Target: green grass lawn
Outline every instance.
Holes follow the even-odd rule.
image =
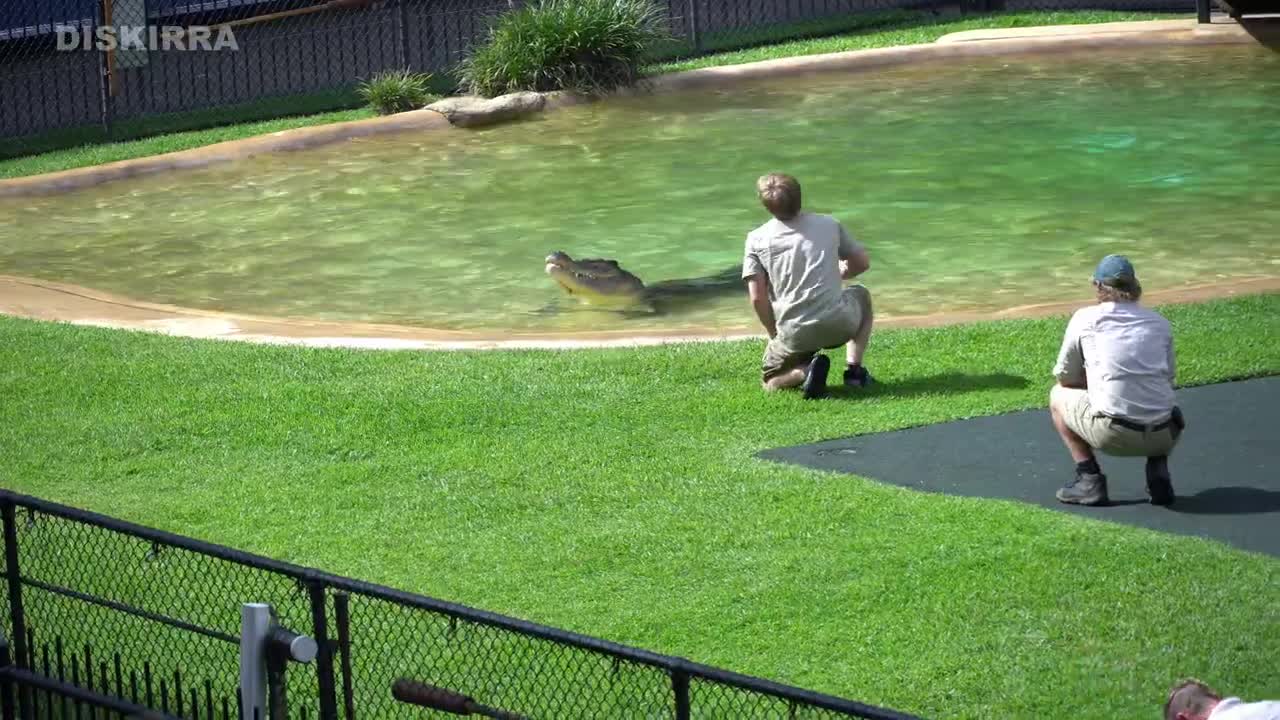
[[[806,403],[793,393],[766,395],[757,387],[759,342],[560,352],[382,352],[302,349],[200,341],[0,318],[0,485],[279,558],[935,718],[1156,717],[1164,689],[1187,673],[1248,697],[1280,696],[1280,562],[1210,541],[1087,519],[1015,502],[941,496],[752,459],[764,448],[1044,406],[1064,318],[878,332],[867,360],[883,384],[856,396]],[[1280,373],[1280,294],[1167,308],[1176,332],[1182,385]],[[962,381],[996,372],[1019,379],[988,386]],[[1051,459],[1067,478],[1072,468],[1065,452]]]
[[[300,116],[294,116],[157,135],[119,142],[91,143],[29,156],[0,160],[0,178],[41,174],[179,151],[291,129],[375,117],[373,111],[363,108]]]
[[[313,96],[282,99],[180,115],[151,117],[122,124],[116,131],[128,139],[109,143],[97,128],[61,131],[40,137],[0,140],[0,179],[46,173],[172,152],[289,129],[374,117],[374,113],[366,108],[306,113],[301,108],[349,103],[353,93],[336,91]],[[741,34],[706,38],[713,48],[716,44],[753,42],[777,43],[783,36],[826,33],[827,37],[763,45],[750,49],[714,54],[684,61],[656,64],[647,70],[649,74],[791,56],[931,42],[947,33],[970,29],[1109,22],[1125,20],[1167,19],[1176,15],[1145,13],[1086,11],[1017,13],[970,16],[960,20],[919,12],[896,11],[889,13],[869,13],[833,19],[837,24],[813,23],[767,29],[750,38]],[[286,117],[262,120],[274,110]],[[198,128],[173,131],[186,125]],[[840,27],[840,34],[829,34]]]

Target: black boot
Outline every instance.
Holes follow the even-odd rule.
[[[826,355],[818,353],[811,361],[808,367],[803,385],[803,398],[808,399],[816,399],[824,397],[827,393],[827,379],[830,367],[830,360]]]
[[[1056,496],[1058,500],[1064,503],[1086,505],[1090,506],[1105,505],[1109,502],[1105,475],[1101,473],[1087,473],[1077,472],[1074,479],[1065,486],[1057,491]]]
[[[843,375],[843,382],[846,387],[853,388],[863,388],[872,384],[873,380],[866,368],[861,365],[847,365]]]
[[[1176,498],[1172,487],[1170,474],[1168,468],[1166,456],[1148,457],[1146,464],[1146,483],[1147,491],[1150,497],[1151,504],[1165,506],[1172,504]]]

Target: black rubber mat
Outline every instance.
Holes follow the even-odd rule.
[[[1110,506],[1089,508],[1060,504],[1053,494],[1073,473],[1072,460],[1051,425],[1047,409],[994,416],[765,451],[759,457],[818,469],[844,472],[924,491],[979,497],[1013,499],[1095,518],[1143,526],[1161,531],[1214,538],[1243,549],[1280,556],[1280,376],[1178,390],[1178,399],[1189,425],[1169,463],[1178,500],[1170,508],[1152,506],[1146,501],[1143,458],[1099,457],[1109,485]]]

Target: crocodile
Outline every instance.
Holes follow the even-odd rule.
[[[575,260],[565,253],[556,251],[545,258],[545,272],[570,295],[591,305],[628,312],[668,313],[689,302],[733,292],[743,292],[744,285],[741,276],[741,264],[711,276],[696,278],[669,280],[647,285],[638,277],[622,268],[616,260],[599,258]]]

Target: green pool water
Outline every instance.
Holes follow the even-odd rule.
[[[1131,255],[1148,290],[1280,274],[1280,55],[1256,47],[1234,46],[985,59],[758,83],[729,90],[627,99],[558,111],[526,123],[482,130],[382,136],[311,151],[264,156],[204,170],[126,181],[57,197],[0,200],[0,272],[79,284],[143,300],[225,311],[319,319],[388,322],[453,329],[574,330],[749,327],[754,322],[740,285],[680,304],[656,317],[584,309],[544,276],[542,259],[549,251],[615,259],[648,282],[713,275],[739,264],[746,232],[766,218],[754,198],[754,179],[764,171],[788,171],[801,179],[808,208],[836,215],[869,248],[874,268],[864,277],[882,317],[952,310],[987,310],[1088,296],[1087,277],[1097,258],[1114,251]]]

